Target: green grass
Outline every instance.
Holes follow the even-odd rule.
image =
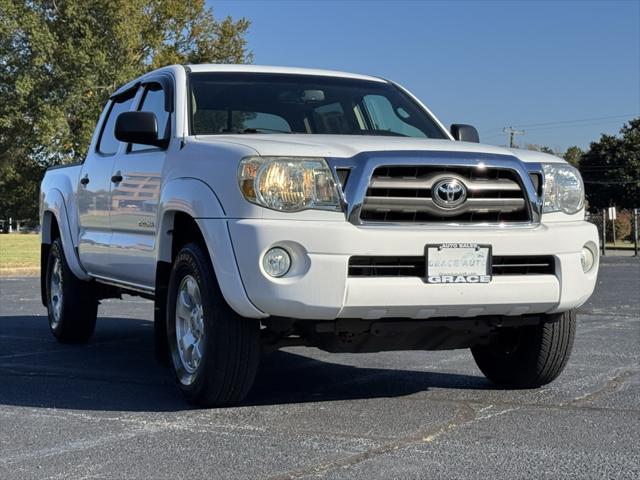
[[[38,274],[40,265],[40,236],[36,234],[0,234],[0,275],[15,275]]]

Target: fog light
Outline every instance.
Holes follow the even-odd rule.
[[[291,259],[287,251],[279,247],[275,247],[267,251],[264,256],[262,262],[264,271],[269,275],[276,278],[284,276],[289,271],[291,264]]]
[[[584,273],[588,273],[593,267],[595,263],[596,258],[596,254],[592,245],[588,244],[583,247],[581,254],[581,263]]]

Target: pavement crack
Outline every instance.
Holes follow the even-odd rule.
[[[471,422],[477,418],[477,412],[467,404],[463,404],[458,407],[454,416],[451,420],[443,425],[432,427],[428,429],[420,430],[411,435],[403,437],[388,443],[372,448],[360,453],[313,465],[300,469],[291,471],[273,476],[267,478],[270,480],[288,480],[300,478],[309,475],[316,475],[328,471],[341,468],[348,468],[362,462],[411,445],[431,441],[436,437],[457,427]]]
[[[595,391],[578,397],[566,403],[567,406],[582,407],[600,398],[611,394],[619,390],[629,378],[638,373],[638,369],[628,369],[620,372],[615,375],[605,383],[602,387]]]

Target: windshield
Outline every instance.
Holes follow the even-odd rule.
[[[398,136],[444,139],[448,138],[435,121],[401,90],[390,83],[334,77],[284,74],[254,73],[226,73],[196,73],[191,75],[191,133],[197,135],[235,133],[279,133]]]

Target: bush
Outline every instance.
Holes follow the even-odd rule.
[[[616,213],[616,218],[615,222],[616,226],[616,241],[628,240],[633,241],[633,210],[618,210]],[[600,211],[599,214],[594,214],[589,217],[589,221],[597,226],[600,236],[602,236],[602,214]],[[607,218],[607,242],[613,242],[613,222]]]

